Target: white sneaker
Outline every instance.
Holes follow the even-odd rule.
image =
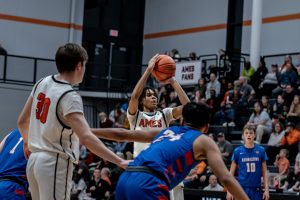
[[[226,122],[221,125],[225,127],[227,126],[227,122]],[[229,125],[229,124],[228,123],[228,125]]]

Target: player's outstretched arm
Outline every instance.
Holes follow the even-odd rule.
[[[174,108],[172,112],[174,118],[178,119],[182,114],[182,109],[184,105],[190,102],[189,98],[188,97],[185,92],[181,86],[175,78],[176,77],[172,77],[163,82],[165,84],[171,84],[177,94],[179,98],[180,102],[183,105]]]
[[[22,111],[19,116],[17,124],[18,124],[18,128],[23,138],[24,144],[24,155],[26,159],[28,159],[30,154],[30,152],[28,149],[28,145],[27,147],[28,141],[28,133],[30,120],[31,110],[33,100],[32,96],[29,96],[27,100],[25,105],[24,106]]]
[[[138,103],[139,98],[142,93],[144,87],[147,81],[149,76],[153,70],[156,62],[159,57],[159,54],[156,54],[155,56],[150,59],[148,66],[146,70],[142,76],[139,80],[134,89],[132,93],[131,98],[129,102],[128,109],[128,113],[131,115],[135,115],[138,109],[138,107],[139,101]]]
[[[161,130],[161,129],[156,128],[152,128],[148,130],[134,130],[136,131],[119,128],[101,128],[95,129],[97,128],[91,128],[91,131],[98,137],[104,139],[119,141],[123,141],[140,142],[147,143],[151,142],[154,138]]]
[[[220,181],[229,191],[236,199],[243,200],[249,200],[248,196],[245,193],[239,184],[234,177],[230,174],[225,165],[221,156],[221,154],[215,142],[208,137],[204,135],[200,135],[195,141],[193,145],[195,159],[199,160],[204,158],[205,157],[207,158],[209,166],[212,168],[214,174],[218,177]]]
[[[64,117],[68,124],[76,134],[79,138],[80,142],[85,146],[92,152],[98,156],[121,167],[126,167],[126,161],[125,161],[111,151],[90,131],[90,128],[87,122],[82,113],[70,113]]]

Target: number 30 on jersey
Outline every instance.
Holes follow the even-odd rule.
[[[40,122],[44,124],[46,122],[49,109],[51,102],[51,101],[48,97],[47,99],[44,93],[39,93],[37,98],[38,102],[36,108],[36,119],[40,120]]]

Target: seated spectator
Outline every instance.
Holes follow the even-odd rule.
[[[262,105],[261,102],[256,102],[254,105],[254,111],[250,117],[250,118],[247,124],[250,125],[254,125],[256,128],[256,143],[260,144],[263,136],[265,134],[270,134],[272,131],[272,122],[267,112],[266,112],[262,109]]]
[[[85,196],[86,198],[86,192],[85,194],[86,187],[87,187],[85,182],[82,176],[81,171],[77,170],[79,171],[74,171],[72,179],[71,192],[71,200],[84,200]]]
[[[290,86],[295,87],[296,85],[297,77],[297,73],[292,69],[292,65],[289,63],[288,63],[284,66],[286,67],[286,71],[282,73],[279,79],[279,86],[275,88],[272,92],[273,97],[275,97],[279,94],[282,93],[283,89],[285,89],[287,85],[292,85]]]
[[[269,102],[269,97],[264,95],[261,97],[261,101],[263,108],[263,110],[267,112],[271,118],[272,110],[271,106]]]
[[[231,162],[231,158],[233,150],[233,147],[231,143],[225,139],[225,134],[223,132],[219,132],[221,133],[218,133],[217,138],[217,144],[221,153],[223,159],[225,164],[230,164]]]
[[[281,140],[285,133],[283,127],[283,126],[280,122],[276,122],[274,125],[274,127],[269,139],[268,144],[268,148],[267,146],[266,152],[268,156],[268,164],[272,164],[275,162],[275,158],[276,156],[279,152],[281,144]]]
[[[250,80],[255,71],[255,68],[251,66],[251,62],[249,61],[247,61],[244,66],[244,68],[242,72],[242,76],[246,77],[249,81]]]
[[[290,163],[288,159],[287,160],[289,152],[289,151],[285,149],[281,149],[279,153],[278,155],[277,153],[276,159],[274,163],[274,166],[278,168],[278,173],[275,178],[275,179],[279,180],[281,184],[279,185],[282,185],[285,181],[289,172]]]
[[[206,87],[205,79],[204,78],[200,78],[198,81],[198,83],[195,87],[194,92],[199,91],[200,91],[201,97],[205,97]]]
[[[185,178],[183,182],[184,186],[184,187],[197,189],[198,188],[202,185],[202,186],[207,184],[203,183],[204,182],[200,182],[198,175],[199,177],[199,175],[204,173],[206,169],[207,165],[204,161],[201,161],[194,169],[190,171],[189,175]],[[203,177],[202,180],[204,179]]]
[[[282,94],[282,95],[285,100],[285,104],[288,108],[288,112],[289,110],[289,109],[294,99],[294,97],[297,93],[297,92],[293,86],[291,85],[287,85],[285,89]]]
[[[216,113],[214,118],[214,123],[218,125],[229,126],[234,127],[235,125],[234,120],[235,112],[233,107],[231,103],[229,101],[226,105],[221,108],[221,110]]]
[[[292,122],[297,125],[300,123],[300,98],[297,94],[296,96],[295,94],[294,99],[290,107],[290,109],[287,115],[287,117],[288,121]]]
[[[217,98],[216,93],[214,89],[211,89],[210,91],[211,95],[210,93],[210,98],[206,100],[207,106],[208,104],[211,108],[211,112],[212,111],[211,115],[214,116],[216,112],[220,110],[220,101],[218,97]]]
[[[202,96],[202,94],[200,90],[196,90],[191,98],[192,103],[193,102],[200,103],[202,98],[205,96]]]
[[[176,49],[172,49],[170,53],[170,55],[173,59],[175,62],[179,62],[181,57],[178,50]]]
[[[260,93],[263,94],[268,95],[266,96],[271,96],[271,91],[276,88],[278,84],[278,80],[280,75],[279,76],[278,65],[276,64],[272,64],[271,70],[264,78],[264,79],[259,87]]]
[[[113,121],[108,118],[107,119],[107,114],[104,112],[100,112],[99,115],[99,127],[102,128],[109,128],[113,127]]]
[[[298,153],[295,160],[294,170],[289,173],[287,177],[287,179],[284,184],[283,187],[283,189],[287,189],[291,186],[292,186],[290,191],[293,191],[294,186],[296,189],[297,185],[296,185],[299,180],[300,182],[300,143],[298,143]]]
[[[212,73],[210,75],[210,80],[207,84],[206,86],[206,90],[205,95],[206,99],[210,99],[211,97],[211,90],[214,90],[216,94],[216,96],[217,98],[220,93],[221,87],[220,81],[219,83],[218,79],[217,81],[216,74]]]
[[[108,168],[103,168],[102,170],[98,168],[97,167],[94,171],[93,176],[93,180],[91,180],[87,188],[86,192],[88,197],[89,197],[101,200],[101,199],[106,198],[110,195],[111,183],[108,176],[110,172]]]
[[[284,115],[284,109],[285,101],[282,95],[278,95],[277,99],[272,108],[272,111],[273,119],[275,119],[283,124],[285,124],[286,116],[282,116]]]
[[[258,89],[260,85],[263,81],[265,77],[268,72],[268,68],[267,70],[265,62],[261,57],[259,65],[255,72],[254,73],[251,78],[250,83],[256,92],[257,90],[258,92]],[[259,98],[261,95],[262,94],[258,94]]]
[[[218,184],[217,177],[213,174],[212,173],[209,177],[209,185],[204,188],[203,190],[210,191],[223,191],[223,187],[222,186]]]
[[[298,142],[300,142],[300,130],[297,128],[296,127],[294,123],[288,122],[286,126],[286,128],[284,136],[282,138],[281,143],[284,147],[285,148],[289,150],[291,158],[294,158],[296,155],[298,148]]]

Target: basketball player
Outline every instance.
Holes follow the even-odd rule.
[[[182,114],[182,106],[180,106],[173,108],[166,108],[161,111],[157,111],[158,97],[157,93],[154,89],[149,87],[145,87],[147,80],[154,68],[156,63],[159,59],[159,55],[157,54],[150,59],[149,63],[147,68],[135,87],[132,94],[129,104],[127,112],[127,117],[129,121],[131,131],[132,130],[143,130],[148,129],[152,127],[157,127],[162,129],[168,127],[171,120],[180,118]],[[184,105],[190,101],[186,94],[180,85],[174,77],[173,77],[163,82],[165,84],[171,84],[175,91],[178,95],[181,104]],[[147,148],[149,144],[145,143],[134,142],[134,157],[136,157],[143,149]],[[183,199],[183,191],[179,185],[171,194],[171,198],[174,199],[179,200]]]
[[[269,188],[268,183],[269,185],[267,170],[267,166],[266,162],[268,158],[265,152],[264,148],[258,145],[254,144],[255,134],[255,127],[250,125],[246,125],[243,130],[244,141],[244,145],[239,147],[235,149],[232,158],[232,163],[230,169],[230,173],[234,176],[236,169],[238,169],[238,180],[241,185],[248,196],[252,200],[262,200],[260,199],[269,200]],[[261,189],[261,177],[263,177],[264,188],[265,190],[263,195]],[[229,191],[227,194],[227,200],[231,200],[232,196]]]
[[[23,139],[17,129],[15,129],[4,138],[0,144],[0,199],[4,199],[25,200],[26,198],[26,194],[28,187],[28,183],[26,177],[26,167],[27,161],[24,156],[23,147]]]
[[[40,199],[70,199],[71,180],[73,171],[73,163],[77,163],[79,156],[79,141],[93,153],[105,159],[122,167],[126,166],[127,162],[120,158],[105,147],[103,143],[94,135],[90,131],[89,126],[83,114],[83,106],[81,98],[73,89],[72,86],[81,82],[83,78],[88,57],[86,52],[80,45],[70,43],[60,47],[57,51],[55,59],[59,74],[46,77],[39,81],[34,87],[19,117],[18,125],[24,139],[25,156],[28,157],[31,151],[27,166],[27,174],[33,200]]]
[[[159,58],[159,54],[157,54],[150,59],[148,66],[146,70],[138,82],[134,89],[130,99],[128,108],[127,112],[127,116],[129,121],[131,130],[143,130],[148,129],[153,127],[157,127],[163,129],[168,127],[170,122],[172,118],[178,119],[182,114],[182,105],[174,108],[166,108],[161,111],[157,111],[158,97],[157,93],[154,89],[149,87],[145,87],[147,80],[154,68],[156,63]],[[172,77],[164,82],[164,84],[171,84],[174,89],[178,95],[180,101],[183,106],[190,101],[182,88],[174,77]],[[147,147],[147,144],[143,143],[134,143],[134,157],[136,157],[143,149]]]
[[[99,137],[109,139],[148,142],[152,141],[151,145],[140,153],[129,165],[125,172],[120,177],[116,190],[116,200],[126,200],[139,199],[142,197],[147,200],[160,199],[170,199],[169,190],[171,190],[187,176],[190,170],[194,168],[199,161],[207,159],[209,165],[212,169],[214,173],[220,180],[237,199],[242,200],[249,199],[233,176],[228,171],[223,161],[219,150],[215,142],[205,135],[208,130],[211,110],[206,104],[188,103],[183,108],[182,112],[185,124],[185,126],[174,126],[163,130],[157,134],[158,130],[152,129],[148,131],[144,130],[134,131],[118,129],[92,129],[92,132]]]

